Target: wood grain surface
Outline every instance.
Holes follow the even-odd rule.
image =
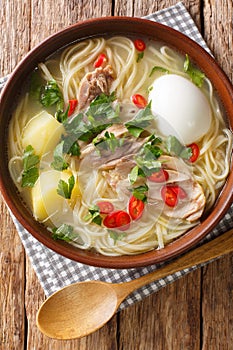
[[[219,350],[233,350],[233,253],[206,266],[165,287],[157,293],[115,315],[107,325],[94,334],[79,340],[67,341],[56,341],[48,338],[39,332],[35,324],[36,311],[45,298],[43,291],[28,259],[2,199],[0,205],[0,331],[0,350],[7,350],[148,350]],[[44,38],[62,28],[83,19],[111,15],[144,16],[178,2],[171,0],[117,0],[113,1],[85,0],[0,0],[1,24],[0,61],[0,76],[10,73],[24,55]],[[233,82],[233,32],[232,27],[233,5],[232,0],[185,0],[183,2],[189,11],[219,64]]]

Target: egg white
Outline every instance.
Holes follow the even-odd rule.
[[[183,143],[187,145],[191,143],[196,142],[210,130],[212,116],[210,105],[206,97],[199,88],[186,78],[173,74],[167,74],[156,79],[152,85],[152,88],[149,94],[149,99],[151,102],[152,113],[157,117],[157,128],[164,136],[174,135]]]

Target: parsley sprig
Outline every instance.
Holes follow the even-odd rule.
[[[24,151],[23,156],[23,164],[22,183],[22,187],[33,187],[35,183],[39,176],[39,170],[37,166],[39,163],[39,156],[35,155],[34,148],[30,145],[28,145]]]
[[[56,170],[61,171],[67,169],[69,165],[65,160],[64,157],[63,148],[64,144],[64,140],[57,145],[54,151],[54,160],[51,164],[51,167]]]
[[[125,236],[126,238],[126,233],[124,232],[117,232],[112,230],[108,230],[110,236],[113,240],[115,245],[117,241],[122,240]]]
[[[198,69],[194,67],[191,63],[188,55],[186,53],[186,56],[184,64],[184,70],[190,77],[193,83],[199,87],[202,87],[205,76],[205,74]]]
[[[158,71],[164,73],[169,73],[169,70],[166,68],[159,66],[154,66],[151,70],[151,71],[149,75],[150,78],[156,71]]]
[[[92,142],[95,146],[100,152],[105,150],[109,150],[112,152],[114,152],[117,147],[119,147],[123,146],[124,142],[124,138],[117,138],[114,133],[110,133],[107,131],[106,131],[103,137],[99,138],[99,137],[94,138],[92,141]]]
[[[90,208],[89,206],[88,213],[84,218],[85,221],[89,221],[90,219],[90,221],[99,225],[103,224],[102,223],[102,217],[100,215],[100,210],[98,206],[96,205],[92,205]]]
[[[149,188],[147,184],[143,184],[143,185],[138,186],[131,189],[129,190],[133,193],[131,194],[138,199],[143,200],[141,201],[146,202],[147,200],[147,193]]]
[[[119,108],[118,104],[114,110],[112,103],[115,99],[114,92],[110,96],[103,94],[96,97],[90,104],[88,110],[84,113],[80,113],[70,121],[68,120],[63,124],[68,135],[70,135],[74,139],[84,141],[91,141],[95,137],[102,131],[114,123],[120,123],[119,112]]]
[[[145,128],[149,126],[152,120],[154,120],[154,117],[151,110],[151,100],[148,105],[143,109],[139,110],[139,111],[133,119],[125,124],[125,125],[130,133],[135,137],[138,138],[140,135],[145,129]]]
[[[50,107],[55,105],[56,106],[56,110],[55,117],[58,121],[62,123],[67,120],[68,117],[69,105],[65,111],[64,110],[64,101],[62,93],[56,81],[55,80],[51,80],[46,83],[46,85],[42,85],[40,92],[40,97],[39,99],[41,103],[44,107]]]
[[[75,183],[75,179],[73,175],[69,177],[68,182],[63,181],[65,180],[60,179],[58,184],[57,193],[61,196],[67,199],[70,199],[71,197],[72,191],[74,187]]]
[[[163,153],[163,149],[159,146],[163,143],[162,142],[161,138],[151,135],[141,149],[135,159],[137,164],[140,169],[141,174],[143,174],[146,176],[150,176],[150,175],[161,167],[161,163],[158,159]]]
[[[184,159],[189,159],[192,155],[192,149],[189,147],[184,146],[175,136],[171,135],[166,138],[165,143],[166,148],[169,154],[173,156],[178,156]]]
[[[74,229],[71,225],[63,224],[61,226],[53,228],[52,231],[52,238],[55,240],[62,240],[68,242],[69,242],[77,238],[78,236],[78,234],[74,233]]]

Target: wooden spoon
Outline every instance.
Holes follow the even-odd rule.
[[[181,270],[203,263],[233,251],[233,228],[217,238],[185,254],[161,268],[139,278],[125,283],[116,284],[98,281],[92,281],[80,282],[69,285],[51,295],[41,306],[37,314],[37,325],[41,332],[52,338],[61,339],[67,339],[80,338],[89,334],[97,330],[107,323],[114,314],[123,300],[133,291],[149,283]]]

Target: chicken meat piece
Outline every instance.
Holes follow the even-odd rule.
[[[109,65],[105,66],[107,67],[101,67],[97,68],[92,72],[88,72],[83,78],[80,83],[79,96],[78,101],[79,99],[79,110],[83,110],[87,108],[94,99],[102,93],[106,94],[108,95],[111,84],[114,79],[114,75],[112,67]]]

